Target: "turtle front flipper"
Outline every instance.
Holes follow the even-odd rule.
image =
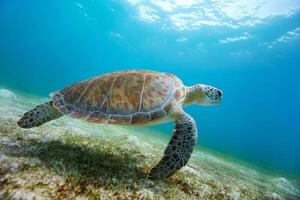
[[[189,114],[182,112],[176,121],[175,127],[173,131],[173,135],[167,147],[164,152],[164,156],[156,166],[151,170],[148,178],[152,180],[159,180],[167,178],[171,176],[176,172],[186,165],[190,157],[197,140],[197,128],[194,120]]]
[[[47,122],[58,118],[62,116],[63,114],[58,111],[57,109],[52,106],[52,101],[45,103],[37,106],[33,109],[23,114],[23,115],[19,121],[17,122],[20,127],[25,128],[30,128],[39,126]]]

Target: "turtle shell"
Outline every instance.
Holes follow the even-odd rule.
[[[143,70],[129,70],[110,73],[92,78],[72,85],[51,94],[54,106],[61,112],[76,118],[81,118],[91,122],[114,124],[126,124],[141,125],[153,122],[167,116],[171,109],[175,106],[180,105],[185,95],[185,88],[179,78],[172,74]]]

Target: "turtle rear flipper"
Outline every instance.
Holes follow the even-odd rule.
[[[176,122],[175,129],[174,127],[173,135],[166,149],[165,149],[163,158],[160,161],[150,172],[149,179],[154,180],[161,180],[169,177],[186,165],[190,157],[197,140],[197,128],[194,120],[189,114],[182,112],[178,117],[180,118]]]
[[[52,106],[52,101],[45,103],[37,106],[33,109],[23,114],[23,115],[19,121],[17,122],[20,127],[25,128],[30,128],[39,126],[47,122],[58,118],[62,116],[63,114],[58,111],[57,109]]]

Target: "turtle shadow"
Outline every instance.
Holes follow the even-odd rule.
[[[74,143],[64,143],[61,141],[49,141],[47,142],[35,142],[29,146],[21,146],[19,150],[12,153],[18,156],[37,158],[41,160],[41,165],[54,172],[64,177],[69,180],[99,185],[106,184],[112,180],[125,183],[130,179],[136,181],[143,179],[146,179],[147,174],[143,170],[142,168],[137,167],[138,163],[138,158],[129,152],[121,155],[116,152],[111,152],[104,150],[95,149],[87,146]]]

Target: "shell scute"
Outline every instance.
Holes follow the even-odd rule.
[[[66,104],[62,107],[61,107],[60,111],[66,114],[68,114],[72,113],[74,109],[73,106]]]
[[[108,116],[105,114],[99,111],[91,113],[87,119],[87,121],[97,123],[107,123],[109,116]]]
[[[79,111],[75,109],[74,111],[70,113],[70,117],[71,116],[78,119],[82,118],[86,118],[88,115],[88,113],[83,111]]]
[[[172,108],[174,106],[174,102],[172,101],[171,100],[168,104],[163,107],[163,109],[166,113],[170,113],[169,112]]]
[[[106,108],[104,104],[104,100],[109,91],[113,84],[114,79],[112,78],[104,77],[100,79],[93,79],[89,81],[87,82],[89,82],[86,86],[86,88],[82,88],[82,91],[81,98],[78,99],[78,101],[75,106],[80,109],[82,110],[91,111],[101,111],[106,112]]]
[[[151,119],[150,115],[149,114],[139,113],[134,115],[133,114],[131,124],[134,125],[144,124],[150,121]]]
[[[136,112],[138,112],[141,95],[141,93],[143,86],[144,76],[146,75],[139,73],[128,73],[130,74],[125,74],[119,75],[115,81],[115,84],[107,101],[108,106],[107,113],[114,114],[132,114]]]
[[[151,74],[146,76],[145,85],[143,95],[143,102],[141,107],[141,111],[143,112],[147,112],[153,110],[161,108],[161,107],[166,101],[173,91],[172,84],[172,79],[170,80],[166,79],[155,74],[153,75]]]
[[[54,103],[56,106],[57,107],[61,108],[66,105],[62,96],[60,93],[55,93],[57,94],[50,94],[52,95],[52,99],[54,99],[57,101],[54,101]]]
[[[77,103],[80,98],[82,94],[82,90],[83,92],[89,84],[88,80],[83,82],[75,84],[73,87],[68,87],[60,91],[60,93],[63,97],[65,102],[71,105],[73,105]]]
[[[154,111],[150,113],[151,119],[151,120],[155,120],[159,119],[164,116],[166,115],[166,113],[163,109],[159,109],[159,110]]]
[[[176,100],[180,100],[180,99],[182,96],[182,90],[181,89],[177,89],[174,94],[174,99]]]
[[[121,124],[126,125],[131,123],[131,117],[130,115],[126,116],[115,115],[111,115],[108,121],[108,124]]]

